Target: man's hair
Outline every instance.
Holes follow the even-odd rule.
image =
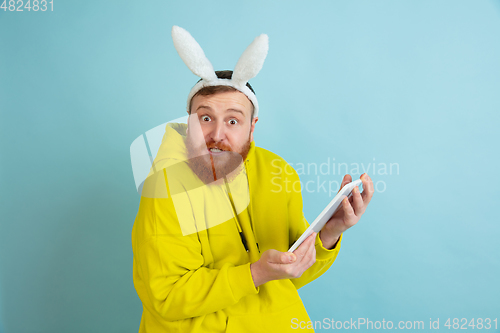
[[[191,114],[192,102],[195,96],[199,95],[206,96],[214,95],[220,93],[238,91],[240,91],[235,88],[231,86],[219,85],[217,86],[208,86],[201,89],[191,98],[189,109],[189,114]],[[223,71],[214,71],[219,79],[232,79],[233,70],[225,70]],[[255,95],[255,92],[249,83],[247,81],[246,85]],[[253,107],[250,121],[254,120],[253,119],[255,109],[251,101]],[[200,79],[198,82],[202,81]]]

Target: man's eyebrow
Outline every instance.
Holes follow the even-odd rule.
[[[238,109],[229,108],[231,109],[227,109],[227,111],[237,112],[242,114],[244,117],[244,115],[243,111],[242,111]],[[205,105],[201,105],[197,108],[196,112],[197,111],[202,108],[203,108],[207,109],[211,111],[213,109],[210,107]]]
[[[200,108],[205,108],[211,110],[213,110],[208,106],[206,106],[202,105],[198,107],[197,110],[202,109]]]
[[[237,109],[228,109],[227,111],[239,112],[240,113],[244,116],[244,114],[241,110]]]

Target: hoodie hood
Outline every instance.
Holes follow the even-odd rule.
[[[165,133],[153,164],[158,168],[166,167],[176,163],[187,161],[188,157],[187,156],[186,143],[185,145],[187,124],[179,123],[168,123],[165,128]]]

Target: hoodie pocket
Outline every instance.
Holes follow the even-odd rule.
[[[239,333],[243,332],[248,333],[277,332],[297,332],[299,327],[298,323],[303,323],[307,323],[310,319],[301,301],[299,301],[286,308],[279,312],[254,314],[250,315],[229,316],[227,323],[226,332],[231,333]],[[305,324],[304,324],[299,331],[302,332],[314,332],[314,329],[307,329]]]

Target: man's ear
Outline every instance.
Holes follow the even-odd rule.
[[[258,117],[255,117],[252,121],[250,135],[250,141],[253,141],[253,134],[255,127],[256,122],[258,121]]]

